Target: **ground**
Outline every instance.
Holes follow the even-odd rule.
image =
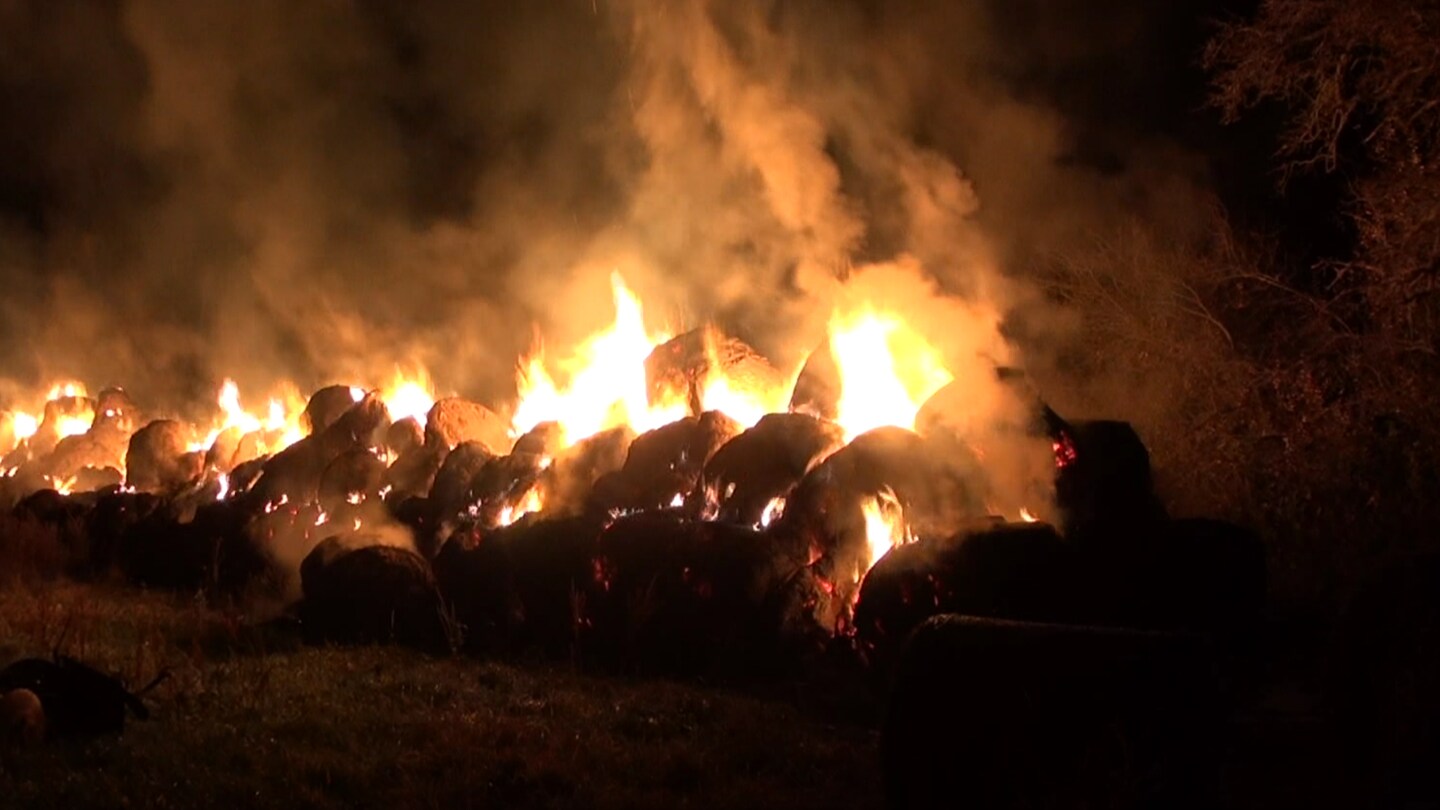
[[[140,686],[164,669],[172,675],[145,698],[153,713],[148,721],[131,721],[122,737],[0,751],[0,803],[7,807],[176,807],[305,806],[328,807],[876,807],[882,804],[872,723],[830,718],[798,692],[784,699],[703,685],[583,675],[553,663],[498,663],[463,657],[428,657],[398,648],[308,648],[194,599],[107,585],[60,582],[0,587],[0,662],[49,653],[56,647]]]

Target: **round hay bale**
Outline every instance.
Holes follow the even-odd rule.
[[[716,450],[705,466],[701,482],[706,497],[718,504],[718,519],[750,526],[757,523],[773,498],[786,496],[815,465],[844,446],[843,431],[838,425],[804,414],[767,414],[754,426],[731,439]]]
[[[356,503],[369,498],[377,497],[386,473],[386,464],[369,450],[356,448],[341,454],[327,465],[320,479],[318,493],[322,508],[333,514],[344,505]]]
[[[357,402],[352,387],[344,385],[332,385],[321,388],[313,393],[307,403],[302,415],[303,424],[311,435],[319,434],[328,428]]]
[[[424,429],[414,417],[406,417],[392,423],[385,431],[384,446],[398,458],[424,444]]]
[[[838,407],[841,391],[841,384],[839,372],[830,343],[827,339],[812,351],[802,368],[794,386],[789,410],[833,421],[838,415]]]
[[[682,334],[656,347],[645,361],[648,400],[653,405],[680,402],[686,403],[692,417],[703,412],[702,394],[708,381],[715,375],[722,375],[733,382],[735,389],[752,391],[773,391],[786,383],[783,375],[755,350],[741,340],[724,335],[712,326],[705,326]]]
[[[485,467],[496,457],[483,442],[465,441],[454,447],[445,458],[434,479],[434,483],[429,492],[429,500],[439,516],[450,516],[465,509],[472,483]]]
[[[391,497],[424,496],[432,489],[435,479],[449,452],[448,448],[423,445],[403,453],[392,463],[385,475],[384,484],[392,488]]]
[[[177,421],[165,419],[151,422],[131,436],[125,459],[127,483],[136,490],[160,493],[175,492],[197,478],[203,459],[197,460],[188,452],[188,431]]]
[[[443,602],[429,564],[412,550],[377,544],[381,538],[362,534],[344,541],[334,536],[322,542],[303,560],[301,571],[303,595],[300,614],[307,638],[313,642],[374,643],[394,642],[440,653],[450,647]]]
[[[485,406],[456,397],[439,399],[428,413],[425,428],[425,444],[451,449],[465,442],[478,442],[493,455],[497,455],[512,445],[507,422]]]
[[[38,695],[29,689],[12,689],[0,696],[0,743],[34,745],[44,740],[46,735],[46,719],[43,706]]]

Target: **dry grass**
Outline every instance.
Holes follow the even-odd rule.
[[[827,726],[789,705],[682,684],[595,678],[539,666],[519,667],[461,659],[437,659],[394,648],[312,649],[192,599],[59,580],[46,586],[0,588],[0,660],[48,654],[56,645],[138,686],[165,668],[173,675],[147,698],[154,717],[131,725],[122,737],[6,752],[0,762],[0,793],[7,807],[97,806],[586,807],[879,806],[874,734],[858,726]]]

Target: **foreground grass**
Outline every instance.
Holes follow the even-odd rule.
[[[48,656],[55,646],[139,687],[165,668],[172,676],[146,697],[153,718],[130,724],[124,736],[0,752],[0,803],[8,807],[188,807],[299,806],[336,807],[864,807],[881,805],[874,735],[859,725],[827,725],[789,705],[685,684],[590,677],[545,666],[515,666],[465,659],[437,659],[394,648],[303,648],[282,634],[260,632],[242,618],[182,598],[115,587],[60,583],[0,589],[0,663],[27,656]]]

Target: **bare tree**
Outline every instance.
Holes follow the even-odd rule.
[[[1440,179],[1440,3],[1433,0],[1263,0],[1255,18],[1224,23],[1205,51],[1205,66],[1213,73],[1212,100],[1231,121],[1254,107],[1273,102],[1284,106],[1288,124],[1280,143],[1283,178],[1297,171],[1341,172],[1349,184],[1353,200],[1346,213],[1356,225],[1357,243],[1354,255],[1341,259],[1336,290],[1361,300],[1364,317],[1401,348],[1435,353],[1440,327]]]

